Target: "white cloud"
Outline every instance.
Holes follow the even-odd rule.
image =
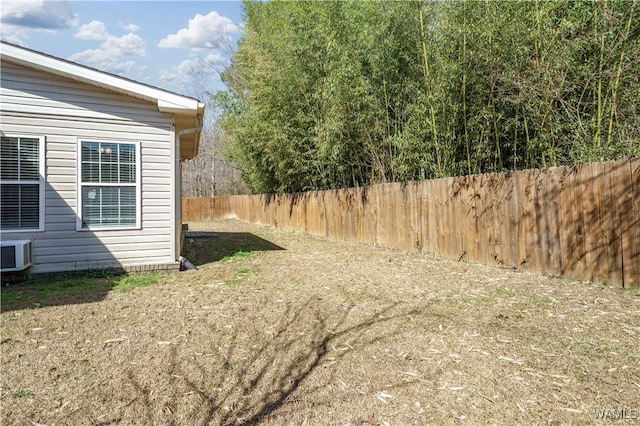
[[[180,48],[203,49],[217,49],[226,50],[233,41],[233,35],[240,33],[240,28],[228,18],[220,15],[214,11],[204,16],[199,14],[188,21],[188,27],[180,29],[176,34],[170,34],[159,42],[158,46],[162,48]]]
[[[78,15],[73,13],[71,5],[69,1],[53,1],[31,0],[3,0],[0,21],[4,25],[8,25],[16,27],[24,27],[34,29],[56,30],[74,27],[78,24]]]
[[[187,27],[165,37],[158,43],[158,47],[165,48],[179,48],[190,49],[194,56],[201,52],[198,57],[193,57],[183,61],[178,65],[165,70],[159,74],[159,79],[174,85],[181,85],[192,90],[194,85],[203,87],[212,82],[220,86],[220,73],[229,65],[234,43],[242,31],[241,27],[235,24],[228,18],[220,15],[214,11],[204,16],[199,14],[188,21]]]
[[[109,51],[116,52],[122,55],[127,55],[144,56],[146,53],[146,44],[137,34],[129,33],[120,37],[109,37],[101,46],[101,48]]]
[[[159,78],[164,81],[180,81],[185,82],[196,75],[201,74],[211,74],[218,75],[228,66],[230,61],[228,57],[218,53],[212,53],[203,58],[197,58],[184,60],[178,65],[161,73]]]
[[[230,63],[230,57],[219,53],[211,53],[204,58],[204,62],[211,68],[215,69],[217,72],[221,73]]]
[[[120,23],[120,27],[125,31],[134,33],[139,31],[140,29],[140,27],[138,25],[131,23],[128,24]]]
[[[163,81],[166,82],[172,82],[179,81],[183,78],[173,70],[165,70],[160,73],[158,78]]]
[[[111,72],[117,74],[123,74],[132,70],[135,65],[135,62],[130,60],[126,61],[122,61],[119,56],[115,56],[109,52],[101,49],[96,49],[92,50],[86,50],[72,55],[70,59],[77,62],[83,63],[87,65],[92,66],[101,70]]]
[[[2,33],[4,34],[0,34],[0,39],[9,43],[25,47],[27,47],[27,45],[25,41],[20,37],[24,37],[27,38],[29,37],[25,35],[13,34],[6,34]]]
[[[162,71],[159,77],[162,81],[169,81],[173,82],[178,81],[186,81],[190,73],[195,71],[198,67],[202,60],[198,58],[196,59],[189,59],[182,61],[179,65],[175,66],[168,70]]]
[[[123,61],[122,56],[146,56],[146,44],[140,37],[133,33],[129,33],[119,37],[113,36],[107,33],[103,42],[98,49],[89,49],[71,55],[70,60],[83,63],[103,70],[121,74],[130,71],[135,65],[134,61],[129,60]]]
[[[94,20],[89,23],[81,26],[77,33],[74,36],[74,38],[85,40],[104,40],[110,37],[106,26],[104,22]]]
[[[25,39],[29,39],[29,33],[32,31],[53,31],[74,27],[78,25],[78,15],[73,13],[72,7],[69,1],[64,1],[48,2],[33,0],[3,0],[0,9],[0,38],[11,43],[26,46]]]

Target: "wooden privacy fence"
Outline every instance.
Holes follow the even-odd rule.
[[[640,157],[629,161],[586,164],[580,166],[445,178],[418,182],[379,184],[367,187],[288,194],[237,195],[212,198],[188,198],[183,200],[183,221],[202,221],[230,217],[254,223],[271,225],[287,230],[296,230],[337,239],[370,243],[390,248],[415,249],[449,258],[527,269],[554,276],[564,276],[616,284],[626,287],[640,287]]]

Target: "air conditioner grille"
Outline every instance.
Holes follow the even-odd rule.
[[[14,246],[1,246],[0,265],[0,269],[11,269],[16,268],[16,255]]]
[[[33,244],[29,243],[23,245],[23,258],[25,263],[27,264],[31,264],[32,262],[32,245]]]

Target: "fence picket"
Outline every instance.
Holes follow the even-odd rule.
[[[640,288],[640,157],[631,160],[629,169],[631,185],[630,191],[632,200],[630,210],[627,212],[632,218],[629,226],[622,231],[630,234],[631,243],[629,247],[629,251],[625,253],[625,265],[628,265],[628,269],[625,268],[625,287],[631,287]]]
[[[619,229],[621,241],[622,270],[621,271],[623,287],[630,287],[635,286],[635,278],[636,269],[634,264],[638,259],[633,260],[634,238],[632,228],[638,225],[633,223],[634,216],[633,211],[633,194],[632,189],[633,187],[630,162],[620,163],[619,171],[620,171],[619,191],[618,206],[620,214],[620,225]],[[630,232],[624,232],[629,228]]]
[[[621,194],[621,182],[620,169],[618,163],[606,163],[605,166],[608,172],[609,182],[610,187],[607,196],[609,200],[609,208],[610,218],[609,227],[611,240],[609,246],[610,250],[608,256],[609,264],[610,282],[617,284],[622,284],[623,275],[622,274],[622,241],[620,229],[621,223],[620,217],[621,213],[619,207],[619,201]]]

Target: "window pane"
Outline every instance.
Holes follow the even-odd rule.
[[[29,138],[19,138],[19,169],[20,180],[39,180],[39,139]]]
[[[116,225],[131,226],[136,224],[136,187],[112,187],[84,186],[82,192],[82,197],[83,207],[82,211],[83,217],[83,226],[99,225],[110,226]]]
[[[37,229],[39,226],[39,184],[2,184],[0,188],[0,227],[3,230],[16,229]]]
[[[120,188],[120,189],[121,199],[120,197],[121,204],[130,205],[135,205],[136,196],[134,187],[122,187],[124,188]]]
[[[119,144],[112,143],[108,143],[100,142],[100,151],[101,161],[117,161],[118,155],[118,148]]]
[[[99,162],[99,144],[95,142],[82,142],[82,146],[81,153],[83,162]]]
[[[29,185],[21,185],[20,192],[20,228],[39,228],[39,184],[31,184]]]
[[[82,163],[82,181],[89,183],[95,183],[99,182],[99,163]]]
[[[120,152],[119,159],[120,157],[120,162],[123,163],[135,164],[136,159],[135,158],[135,146],[131,144],[122,144],[124,145],[120,145]]]
[[[122,223],[135,224],[136,218],[136,210],[135,205],[120,205],[121,209],[120,214]]]
[[[100,224],[100,206],[83,206],[83,227],[91,226]]]
[[[100,182],[99,149],[99,144],[92,142],[82,142],[81,149],[81,177],[83,182],[88,182],[92,183],[96,182]]]
[[[103,218],[102,224],[109,225],[115,225],[119,224],[119,210],[117,205],[110,204],[106,205],[103,204],[102,216]]]
[[[101,177],[101,182],[110,183],[120,183],[118,175],[118,163],[105,163],[104,161],[101,165],[101,171],[100,175]]]
[[[120,183],[136,183],[136,171],[135,167],[136,163],[135,146],[130,144],[126,145],[120,145],[119,157],[120,173]]]
[[[16,184],[7,185],[3,183],[0,187],[0,207],[1,205],[0,214],[0,227],[2,230],[9,229],[19,229],[19,189],[20,185]]]
[[[18,138],[2,137],[0,143],[0,176],[2,180],[18,180],[19,173],[18,172]]]
[[[136,183],[136,177],[135,164],[120,164],[120,183]]]
[[[84,226],[96,224],[100,224],[101,217],[100,198],[100,193],[99,188],[93,187],[83,187],[82,192],[82,208],[83,224]]]

